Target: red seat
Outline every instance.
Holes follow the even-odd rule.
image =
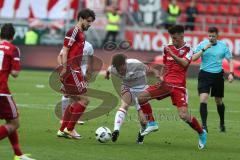
[[[197,6],[198,11],[201,13],[205,13],[206,11],[206,6],[202,3],[198,3]]]
[[[230,5],[229,9],[229,13],[233,15],[239,15],[240,12],[238,6],[236,5]]]
[[[218,13],[227,14],[228,14],[228,10],[229,12],[228,7],[228,6],[224,4],[219,4],[218,9]]]
[[[221,3],[229,3],[229,0],[220,0]]]
[[[211,24],[215,23],[215,18],[212,16],[207,16],[206,19],[206,23]]]
[[[227,24],[231,24],[230,23],[234,24],[238,24],[238,19],[235,17],[228,17],[226,21]]]
[[[239,24],[240,26],[240,17],[238,17],[237,20],[237,24]]]
[[[197,31],[202,32],[203,30],[202,26],[200,26],[196,25],[194,30]]]
[[[206,12],[209,13],[213,14],[217,12],[217,6],[213,4],[209,4],[208,3]]]
[[[197,15],[195,21],[197,23],[203,23],[205,16],[199,15]]]
[[[231,28],[230,30],[228,26],[224,26],[226,27],[222,27],[220,30],[225,33],[229,33],[231,30]]]
[[[162,1],[162,7],[166,12],[168,7],[169,2],[167,1]]]
[[[231,0],[232,5],[233,3],[238,4],[239,4],[239,0]]]
[[[237,27],[233,29],[235,35],[236,34],[240,34],[240,28],[238,27]]]
[[[226,24],[226,22],[227,22],[225,17],[221,16],[219,16],[215,19],[215,23],[218,24]]]

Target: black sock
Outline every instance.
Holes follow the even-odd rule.
[[[207,108],[207,104],[205,103],[200,103],[200,112],[202,123],[203,126],[207,126],[207,117],[208,113]]]
[[[224,119],[225,109],[225,105],[222,103],[221,105],[217,105],[217,109],[220,119],[220,126],[223,126],[224,124]]]

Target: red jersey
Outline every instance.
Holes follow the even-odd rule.
[[[20,71],[20,52],[18,48],[9,42],[7,41],[1,41],[0,44],[0,96],[3,95],[9,95],[10,93],[8,86],[8,77],[12,70],[19,71]]]
[[[64,46],[70,49],[68,53],[68,59],[67,64],[73,68],[75,69],[79,69],[80,68],[83,54],[83,50],[85,42],[85,37],[83,32],[76,26],[72,28],[66,33],[66,35],[64,39]]]
[[[186,59],[189,63],[187,67],[183,67],[176,62],[167,52],[165,48],[164,49],[163,61],[164,65],[164,69],[163,78],[165,82],[171,83],[176,85],[185,87],[186,85],[186,75],[188,67],[192,59],[193,52],[190,46],[191,45],[186,44],[180,48],[177,49],[174,45],[170,45],[166,46],[169,47],[175,55],[179,56],[178,57]]]

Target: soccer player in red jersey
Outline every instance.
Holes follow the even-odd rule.
[[[206,144],[207,134],[205,130],[200,125],[196,118],[190,114],[189,115],[188,108],[188,97],[186,87],[186,76],[187,70],[192,59],[193,53],[192,49],[188,44],[184,42],[184,27],[180,25],[176,25],[171,27],[168,31],[172,39],[172,44],[167,45],[164,49],[163,61],[164,65],[161,78],[162,82],[158,83],[155,85],[151,86],[146,90],[139,95],[139,102],[142,103],[146,102],[151,99],[157,98],[158,99],[162,99],[170,96],[173,104],[177,107],[178,112],[181,119],[190,125],[199,135],[199,144],[198,146],[201,150]],[[149,133],[143,132],[143,135]]]
[[[0,119],[4,119],[6,120],[6,124],[0,126],[0,140],[6,138],[7,136],[11,144],[15,155],[14,160],[35,160],[33,159],[28,157],[27,155],[23,154],[20,148],[17,129],[19,128],[19,116],[17,108],[10,91],[8,87],[8,79],[10,74],[14,78],[18,77],[20,70],[20,52],[18,48],[11,43],[13,39],[15,32],[15,30],[12,24],[8,23],[9,24],[4,24],[1,29],[0,38],[1,38],[0,45]]]
[[[69,30],[66,34],[63,47],[58,57],[58,62],[60,65],[60,80],[62,83],[61,91],[65,94],[64,95],[70,98],[72,103],[67,107],[63,117],[63,121],[59,130],[57,136],[61,137],[65,137],[77,139],[80,139],[81,137],[74,129],[76,123],[83,113],[85,109],[89,102],[88,98],[82,95],[87,92],[87,83],[84,78],[81,68],[81,63],[83,55],[83,50],[85,42],[84,31],[88,30],[92,23],[95,19],[95,14],[92,10],[88,9],[82,9],[78,14],[78,20],[77,24],[73,27],[69,29]]]

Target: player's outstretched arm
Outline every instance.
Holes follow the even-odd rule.
[[[161,75],[161,71],[159,71],[159,70],[154,68],[150,66],[149,67],[149,71],[147,72],[153,72],[156,78],[160,79]]]
[[[231,83],[234,79],[234,69],[233,60],[231,59],[228,60],[230,70],[230,74],[228,76],[228,81]]]
[[[203,49],[196,53],[192,56],[192,60],[195,61],[199,59],[201,57],[205,50],[206,50],[212,46],[212,44],[210,43],[206,45]]]

